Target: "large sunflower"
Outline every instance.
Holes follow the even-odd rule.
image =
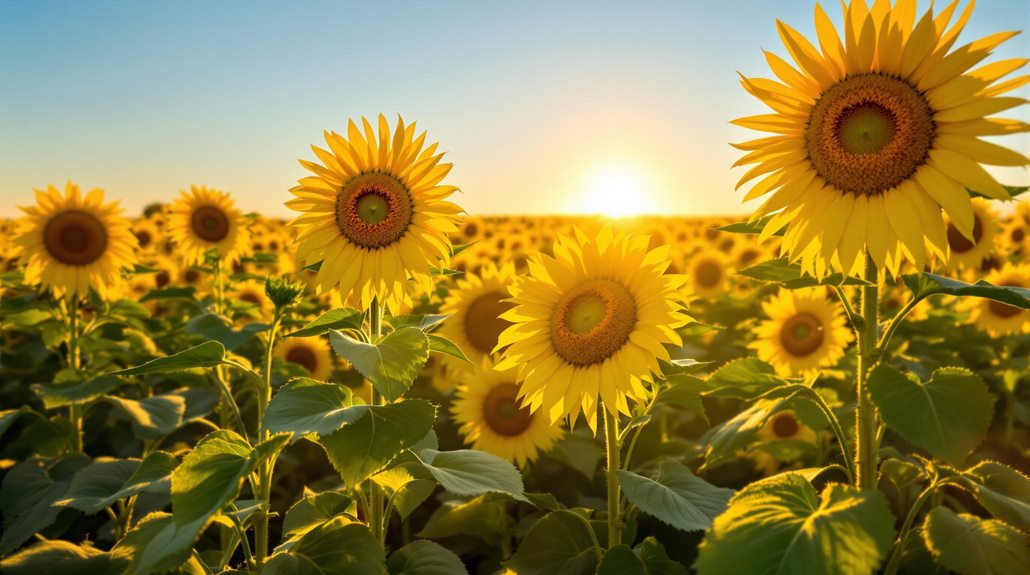
[[[466,274],[464,280],[458,280],[441,306],[441,313],[449,315],[440,330],[441,334],[457,344],[476,365],[481,364],[490,357],[492,351],[497,345],[499,335],[512,323],[500,317],[514,306],[508,300],[508,289],[515,278],[515,266],[510,262],[498,266],[491,262],[483,266],[480,274]],[[457,368],[457,363],[449,360],[448,365]]]
[[[122,216],[122,211],[117,202],[104,203],[104,192],[100,189],[93,189],[83,196],[77,185],[67,182],[63,195],[55,186],[48,186],[46,191],[36,190],[37,205],[21,208],[26,215],[19,220],[14,244],[21,252],[21,257],[25,264],[24,279],[27,284],[40,283],[43,289],[50,289],[57,297],[67,293],[85,297],[91,287],[105,299],[122,280],[121,268],[131,266],[135,262],[136,238],[132,234],[130,221]]]
[[[846,320],[837,306],[828,301],[822,289],[816,288],[802,294],[800,290],[782,290],[763,303],[763,309],[769,319],[762,322],[755,330],[756,339],[748,346],[756,351],[760,359],[770,363],[783,375],[803,374],[820,368],[833,366],[843,355],[846,347],[853,337],[846,325]]]
[[[1030,332],[1030,310],[1025,310],[1000,302],[988,299],[974,298],[969,298],[961,305],[971,311],[971,317],[979,326],[993,335],[1017,334]],[[1014,265],[1006,263],[1002,268],[992,272],[985,277],[985,281],[994,285],[1025,288],[1030,289],[1030,264]]]
[[[543,408],[552,423],[566,416],[574,423],[581,410],[591,428],[596,428],[597,404],[600,399],[611,413],[629,413],[627,398],[639,402],[648,396],[644,385],[659,368],[658,359],[670,359],[665,344],[683,344],[675,328],[687,322],[679,289],[686,279],[682,276],[663,274],[669,265],[667,247],[647,251],[647,236],[615,235],[607,225],[595,237],[589,238],[578,228],[574,228],[574,238],[560,236],[553,246],[554,256],[538,254],[529,259],[529,275],[518,278],[510,290],[515,307],[501,316],[514,323],[500,335],[498,348],[506,348],[499,369],[519,368],[520,396],[525,398],[533,411]]]
[[[432,291],[431,267],[444,265],[449,261],[451,245],[447,235],[456,231],[461,208],[445,199],[458,189],[440,184],[453,165],[442,162],[435,143],[424,148],[425,132],[415,138],[415,124],[407,125],[400,118],[392,135],[386,119],[380,114],[377,134],[370,123],[362,117],[364,133],[350,120],[346,137],[334,132],[324,134],[329,150],[311,147],[322,164],[300,160],[301,164],[316,175],[300,179],[299,184],[289,191],[297,197],[285,203],[289,208],[303,213],[291,222],[298,228],[297,257],[306,265],[322,262],[317,278],[323,290],[338,286],[345,296],[354,298],[363,309],[376,297],[390,309],[396,309],[399,303],[408,299],[405,289],[406,279],[414,279],[425,293]]]
[[[323,338],[318,337],[304,338],[295,337],[280,339],[275,348],[275,356],[298,365],[307,370],[311,377],[318,380],[327,380],[331,375],[333,366],[329,343]]]
[[[1027,83],[1026,75],[1006,81],[1000,80],[1026,63],[1023,59],[1009,59],[972,69],[1015,32],[999,33],[951,50],[972,12],[971,2],[949,28],[958,3],[953,1],[935,17],[930,9],[916,23],[915,0],[898,0],[893,7],[878,0],[870,11],[863,0],[854,0],[844,7],[844,41],[823,9],[816,5],[815,19],[820,51],[792,27],[778,21],[778,31],[797,67],[769,52],[766,59],[778,79],[742,78],[743,87],[773,109],[772,113],[736,119],[736,125],[776,134],[735,146],[748,152],[736,165],[755,164],[741,179],[739,185],[758,179],[744,200],[770,195],[753,217],[775,214],[764,230],[764,237],[786,227],[782,249],[815,273],[828,267],[857,273],[867,250],[877,265],[895,273],[903,258],[922,269],[928,252],[943,257],[948,245],[941,207],[962,235],[972,239],[974,221],[968,188],[994,198],[1008,198],[1008,192],[980,164],[1023,166],[1027,157],[980,138],[1029,130],[1027,123],[987,116],[1021,105],[1025,100],[1001,95]]]
[[[475,375],[459,387],[452,408],[452,412],[463,438],[476,449],[491,453],[522,466],[535,460],[539,453],[548,451],[563,434],[562,426],[549,423],[546,417],[524,405],[519,397],[519,387],[515,380],[514,369],[503,372],[494,370],[487,365],[476,370]]]
[[[200,186],[192,186],[189,192],[184,191],[170,209],[168,225],[171,240],[175,243],[175,249],[183,258],[186,264],[203,262],[206,253],[213,248],[224,262],[231,264],[250,252],[251,244],[250,234],[241,213],[228,193]]]

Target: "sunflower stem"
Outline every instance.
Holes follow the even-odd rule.
[[[871,257],[867,252],[864,279],[870,284],[862,287],[861,298],[862,329],[858,331],[858,357],[856,379],[856,394],[857,402],[855,448],[855,485],[860,489],[875,489],[877,484],[876,442],[875,438],[876,417],[875,408],[870,399],[867,388],[868,375],[876,360],[878,337],[878,270]]]
[[[262,462],[258,470],[258,498],[263,502],[263,506],[257,513],[254,526],[255,544],[255,559],[257,568],[261,568],[266,560],[268,551],[268,533],[271,489],[274,465],[274,456]],[[272,397],[271,375],[272,371],[273,353],[277,334],[282,318],[282,311],[278,306],[274,312],[273,321],[268,336],[262,385],[258,398],[257,412],[258,437],[259,443],[268,439],[271,434],[262,428],[263,416]]]
[[[617,472],[620,468],[620,460],[621,446],[619,440],[619,423],[618,416],[612,413],[606,404],[601,407],[605,417],[605,424],[607,459],[607,482],[608,492],[607,496],[608,508],[608,549],[612,548],[621,543],[621,495],[617,476]]]
[[[71,294],[68,298],[68,311],[67,315],[68,339],[67,361],[69,366],[77,372],[81,371],[81,355],[79,347],[80,330],[79,311],[79,299],[77,294]],[[69,417],[71,425],[70,436],[72,453],[83,453],[83,430],[84,406],[78,402],[72,402],[69,406]]]
[[[381,546],[385,547],[386,529],[385,523],[387,519],[384,515],[384,494],[381,487],[373,481],[369,481],[370,501],[369,517],[370,528],[379,541]],[[368,310],[370,329],[369,341],[374,344],[378,342],[382,334],[382,310],[378,298],[374,297]],[[382,396],[370,382],[370,397],[372,405],[382,405],[384,401]]]
[[[919,511],[924,505],[926,501],[937,489],[940,485],[935,481],[931,481],[929,485],[920,493],[909,509],[901,528],[890,556],[884,571],[884,575],[895,575],[897,572],[904,549],[904,543]]]

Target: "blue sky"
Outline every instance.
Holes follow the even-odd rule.
[[[305,173],[295,159],[313,157],[307,146],[319,143],[323,129],[342,130],[347,118],[383,112],[418,121],[456,164],[449,181],[465,190],[457,200],[471,214],[585,212],[603,211],[606,194],[640,194],[620,207],[667,214],[744,213],[729,165],[740,155],[726,144],[749,136],[727,122],[734,117],[760,112],[763,107],[739,87],[737,73],[769,75],[760,52],[764,48],[785,55],[774,28],[778,17],[811,36],[813,2],[752,0],[657,2],[325,2],[0,0],[0,215],[16,215],[14,206],[32,202],[32,188],[71,179],[87,187],[102,187],[134,213],[147,202],[168,201],[193,182],[232,191],[243,208],[286,217],[287,189]],[[1030,5],[1024,0],[981,0],[962,39],[966,41],[1001,30],[1030,28]],[[1024,34],[1002,46],[997,57],[1030,57],[1030,36]],[[1030,135],[1002,139],[1004,144],[1030,154]],[[1006,183],[1027,184],[1026,170],[998,172]],[[836,1],[823,4],[836,17]],[[1026,105],[1018,116],[1030,120]]]

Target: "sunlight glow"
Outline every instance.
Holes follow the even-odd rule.
[[[577,211],[584,213],[602,214],[612,218],[637,216],[642,214],[655,213],[652,189],[646,175],[632,166],[616,164],[606,164],[589,173],[586,179],[582,196],[582,204]]]

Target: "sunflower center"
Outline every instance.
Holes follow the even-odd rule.
[[[153,239],[151,233],[145,230],[140,230],[135,233],[138,243],[141,248],[146,248],[151,244]]]
[[[469,306],[464,319],[465,335],[471,345],[478,351],[484,354],[489,354],[497,344],[500,334],[512,323],[499,317],[514,306],[510,303],[502,301],[508,296],[500,292],[488,292],[475,299]]]
[[[625,286],[607,279],[593,279],[584,282],[566,294],[559,300],[551,319],[551,340],[555,352],[567,362],[577,366],[586,366],[601,362],[609,358],[625,345],[636,324],[636,304],[632,295]]]
[[[722,267],[716,262],[706,260],[697,265],[695,272],[695,277],[698,285],[707,288],[715,287],[721,281],[723,273]]]
[[[819,176],[839,190],[858,195],[874,195],[890,190],[911,177],[926,160],[935,138],[935,124],[932,110],[924,95],[907,81],[882,73],[869,73],[844,78],[827,89],[813,107],[805,135],[806,148],[810,159]]]
[[[155,281],[158,288],[162,288],[166,286],[170,283],[171,277],[168,271],[163,270],[158,272],[155,276]]]
[[[801,312],[791,317],[784,322],[780,332],[780,341],[786,351],[796,357],[805,357],[816,351],[823,343],[825,337],[823,323],[813,314],[806,312]]]
[[[44,244],[49,254],[58,261],[64,264],[74,266],[83,266],[94,262],[105,253],[108,239],[106,227],[96,216],[84,211],[72,210],[57,214],[47,224],[44,231]]]
[[[775,436],[781,438],[789,438],[795,436],[800,429],[800,425],[794,416],[788,413],[784,413],[776,416],[772,424],[772,430]]]
[[[533,416],[528,407],[521,406],[517,396],[519,388],[513,383],[503,383],[492,388],[485,397],[483,403],[483,413],[484,421],[491,430],[500,435],[508,437],[518,436],[531,426],[533,420]]]
[[[973,241],[971,241],[967,238],[955,227],[953,223],[948,223],[947,238],[950,248],[953,252],[962,253],[968,252],[978,245],[983,235],[983,225],[978,215],[974,214]]]
[[[215,206],[206,205],[198,207],[192,212],[191,219],[191,227],[194,234],[207,242],[216,243],[221,241],[228,236],[230,226],[228,217],[222,210]]]
[[[286,354],[285,359],[290,362],[297,364],[304,368],[310,373],[314,373],[318,365],[318,359],[314,352],[309,348],[301,346],[297,346],[290,349]]]
[[[344,185],[337,197],[336,204],[336,223],[341,233],[354,244],[364,248],[375,249],[384,247],[394,243],[401,239],[411,223],[413,212],[411,195],[402,182],[388,174],[373,172],[357,175]]]

